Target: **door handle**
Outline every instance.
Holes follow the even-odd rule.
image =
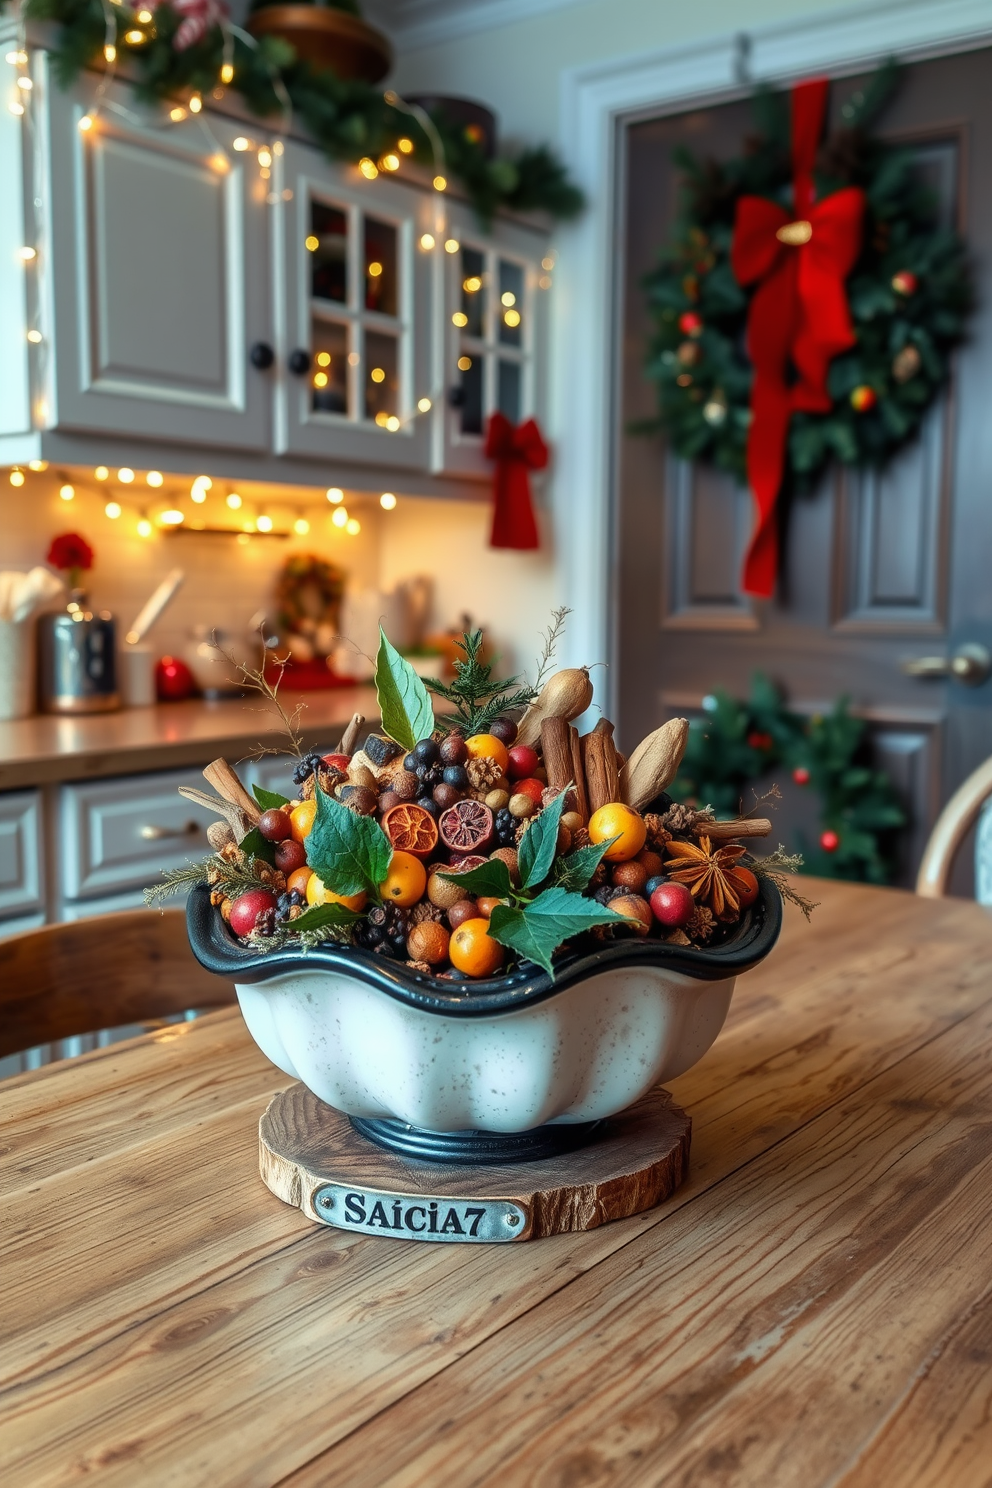
[[[924,679],[950,677],[968,686],[978,686],[985,682],[992,673],[992,653],[983,645],[976,643],[965,643],[949,658],[934,656],[915,658],[901,663],[901,669],[907,675]]]
[[[272,346],[262,340],[252,346],[249,356],[252,365],[259,370],[267,370],[272,366],[275,360],[275,354]]]
[[[310,352],[299,347],[291,352],[287,360],[288,367],[291,373],[297,376],[303,376],[310,370],[311,362]]]
[[[139,829],[139,834],[142,839],[148,841],[154,841],[171,838],[193,837],[200,833],[201,827],[197,821],[189,820],[181,828],[170,828],[151,824],[143,826]]]

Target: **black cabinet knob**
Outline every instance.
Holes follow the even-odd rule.
[[[251,363],[256,368],[260,370],[267,370],[272,366],[275,360],[275,354],[272,346],[262,340],[252,346],[249,354]]]
[[[306,350],[298,348],[292,351],[288,358],[288,366],[291,373],[300,376],[304,375],[310,370],[311,362],[310,354]]]
[[[451,407],[457,409],[463,407],[465,403],[465,389],[459,385],[455,385],[450,388],[448,392],[448,401]]]

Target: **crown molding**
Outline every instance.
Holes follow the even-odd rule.
[[[496,29],[543,14],[573,6],[583,0],[377,0],[366,7],[370,17],[386,29],[399,50],[408,52]]]

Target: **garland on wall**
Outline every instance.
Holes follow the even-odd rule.
[[[436,181],[440,167],[458,179],[484,224],[500,209],[546,212],[559,220],[581,212],[584,197],[553,152],[543,145],[490,159],[474,131],[457,127],[436,113],[424,125],[421,111],[409,111],[395,93],[381,91],[365,82],[342,80],[298,57],[290,44],[277,37],[254,38],[230,23],[227,0],[152,0],[132,6],[104,0],[24,0],[24,19],[56,23],[59,29],[52,55],[59,84],[67,87],[85,68],[106,69],[125,61],[138,95],[147,101],[202,107],[201,101],[226,88],[239,96],[254,115],[267,120],[282,115],[281,128],[286,129],[290,110],[330,158],[366,167],[389,169],[400,139],[405,142],[404,154],[434,169]],[[0,13],[12,8],[16,0],[0,0]]]
[[[951,353],[963,338],[972,298],[964,244],[952,227],[940,224],[936,202],[917,172],[912,150],[887,146],[871,133],[872,125],[893,94],[898,68],[889,63],[842,108],[843,123],[820,144],[828,85],[822,80],[801,85],[788,93],[762,89],[752,99],[757,129],[742,156],[722,163],[682,151],[675,157],[684,174],[683,200],[674,238],[645,284],[654,327],[645,370],[658,385],[660,427],[677,456],[709,462],[751,485],[758,519],[744,574],[744,591],[766,597],[773,593],[778,561],[775,505],[780,492],[810,489],[832,459],[863,468],[883,463],[917,434],[924,415],[948,377]]]
[[[796,785],[819,794],[820,832],[817,844],[797,843],[806,862],[803,871],[814,875],[883,884],[892,878],[894,835],[908,818],[887,776],[869,765],[865,722],[851,716],[847,700],[840,699],[829,714],[806,717],[788,711],[780,692],[766,677],[756,673],[748,700],[742,702],[721,691],[704,701],[705,717],[691,724],[688,743],[678,777],[669,790],[675,799],[712,806],[719,817],[737,817],[747,789],[776,769],[787,769]]]

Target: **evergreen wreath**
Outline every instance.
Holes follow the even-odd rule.
[[[859,467],[881,464],[911,439],[948,376],[951,353],[963,338],[972,296],[964,243],[953,229],[939,226],[933,194],[920,182],[911,150],[885,145],[869,132],[894,91],[899,69],[889,62],[842,109],[844,124],[826,138],[816,158],[814,177],[817,201],[849,186],[861,187],[866,196],[861,252],[845,285],[856,344],[832,360],[826,386],[834,404],[828,413],[793,413],[785,456],[785,489],[810,489],[832,458]],[[675,454],[686,460],[707,460],[745,482],[752,376],[745,335],[751,293],[736,281],[730,259],[738,199],[750,195],[768,198],[791,211],[790,94],[762,88],[752,98],[757,131],[738,158],[722,163],[680,150],[675,157],[684,174],[682,205],[673,239],[645,283],[653,328],[646,364],[647,375],[658,384],[659,414],[639,431],[663,430]]]
[[[674,799],[713,807],[719,818],[737,817],[747,788],[776,768],[788,769],[795,783],[819,793],[821,833],[815,848],[800,840],[806,874],[882,884],[891,881],[895,832],[907,822],[905,812],[888,777],[869,764],[865,722],[850,715],[848,699],[840,699],[829,714],[804,717],[789,711],[777,687],[760,673],[753,678],[749,698],[744,703],[721,691],[704,700],[705,716],[691,724],[687,748],[676,780],[668,789]]]
[[[277,36],[254,40],[227,22],[227,6],[220,0],[204,0],[198,7],[158,0],[146,6],[97,0],[24,0],[22,12],[26,20],[55,22],[59,28],[52,53],[56,77],[63,87],[73,82],[85,68],[104,69],[106,44],[114,44],[139,97],[149,102],[183,103],[192,93],[208,98],[218,86],[225,63],[234,68],[228,87],[260,118],[285,117],[286,103],[328,157],[356,164],[367,158],[377,162],[405,136],[415,145],[412,158],[430,167],[437,164],[431,139],[417,117],[401,107],[401,100],[362,81],[346,81],[297,57],[293,47]],[[459,179],[483,225],[501,208],[524,212],[541,210],[560,220],[576,216],[583,208],[583,196],[553,152],[543,144],[489,160],[480,140],[438,114],[429,117],[443,151],[445,172]],[[191,34],[186,12],[196,11],[197,23]],[[0,0],[0,14],[13,7],[17,0]],[[153,14],[150,21],[139,20],[139,14]]]

